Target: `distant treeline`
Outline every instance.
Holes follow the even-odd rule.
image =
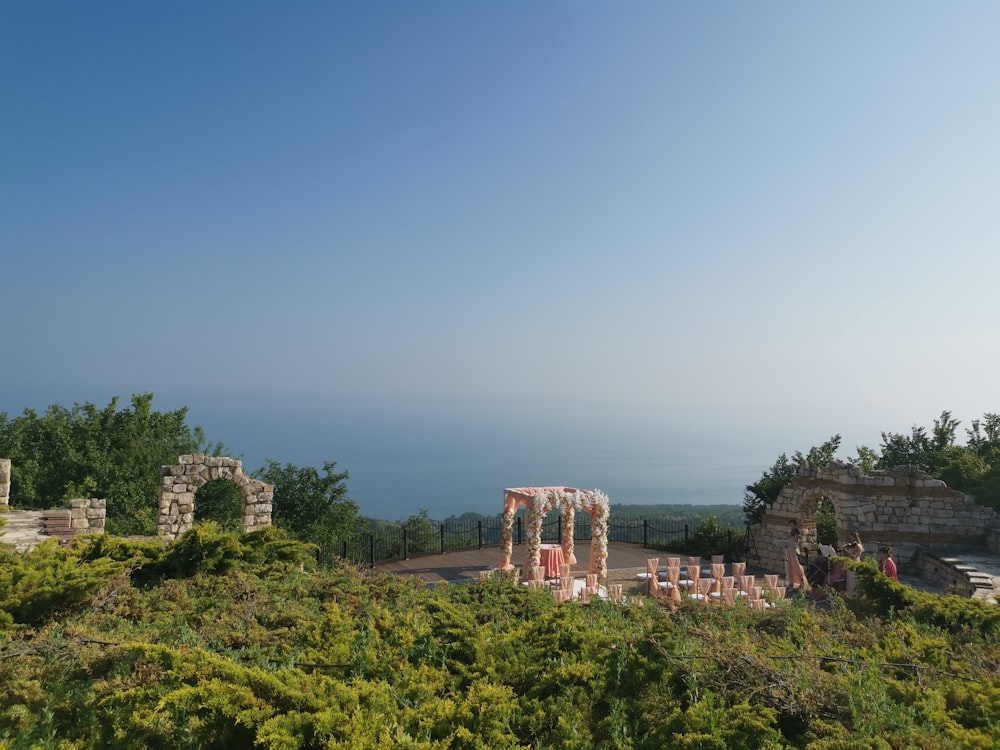
[[[617,503],[610,506],[611,518],[626,519],[665,520],[685,522],[696,519],[701,519],[711,516],[721,525],[743,526],[746,520],[741,505],[656,504],[623,504]],[[453,515],[439,522],[445,524],[473,522],[496,518],[499,514],[484,514],[469,512],[458,515]]]

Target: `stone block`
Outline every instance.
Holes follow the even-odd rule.
[[[104,519],[106,516],[106,510],[99,508],[86,508],[85,511],[85,517],[90,520],[95,519]]]
[[[70,522],[70,528],[77,530],[86,529],[90,526],[87,520],[84,516],[84,518],[72,518]]]
[[[193,513],[187,512],[189,513],[182,513],[180,516],[180,522],[190,527],[193,522]]]

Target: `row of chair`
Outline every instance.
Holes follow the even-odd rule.
[[[647,558],[647,570],[645,575],[651,595],[657,598],[667,598],[677,602],[688,597],[698,601],[733,604],[737,601],[743,601],[752,608],[765,608],[785,597],[785,586],[778,586],[778,576],[770,574],[763,575],[763,586],[758,586],[756,576],[745,574],[746,562],[731,563],[731,575],[726,576],[726,566],[721,556],[716,556],[708,566],[703,569],[700,557],[688,557],[686,569],[681,571],[681,557],[667,557],[665,570],[661,571],[659,558]]]

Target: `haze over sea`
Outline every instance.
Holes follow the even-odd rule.
[[[425,509],[437,520],[471,511],[491,515],[501,512],[503,488],[514,486],[564,485],[603,490],[615,504],[741,504],[744,486],[756,480],[780,453],[810,447],[794,443],[777,451],[774,440],[753,440],[739,434],[713,435],[668,425],[650,425],[600,414],[554,415],[551,409],[539,409],[537,416],[505,414],[459,414],[448,408],[416,409],[398,405],[393,408],[346,406],[275,411],[263,408],[240,414],[211,407],[191,410],[189,424],[201,423],[210,440],[221,439],[235,456],[242,456],[246,470],[253,471],[267,460],[320,467],[324,461],[337,461],[337,470],[349,472],[348,493],[366,516],[400,521]]]

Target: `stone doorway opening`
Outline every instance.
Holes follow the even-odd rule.
[[[230,479],[217,479],[208,482],[197,490],[194,497],[194,521],[213,521],[219,524],[220,528],[225,531],[241,531],[242,525],[243,495],[238,485]]]

